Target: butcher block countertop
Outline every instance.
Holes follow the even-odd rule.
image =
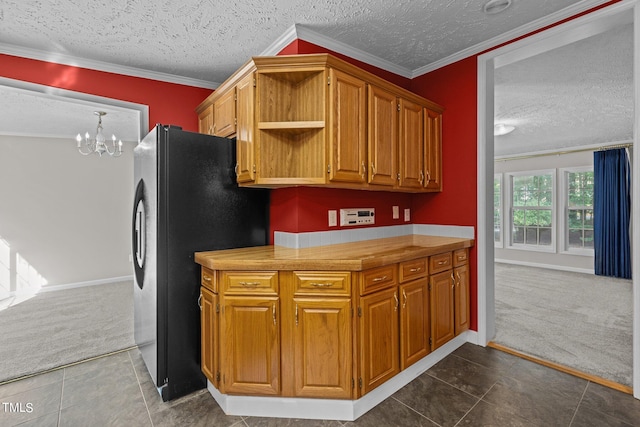
[[[195,262],[212,270],[338,270],[360,271],[372,268],[470,247],[474,245],[474,239],[416,235],[394,237],[356,242],[296,249],[279,246],[263,246],[203,252],[195,252]]]

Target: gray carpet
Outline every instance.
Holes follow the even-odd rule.
[[[632,387],[632,321],[633,313],[632,284],[631,280],[608,278],[594,275],[496,263],[495,268],[496,337],[495,342],[530,355],[554,362]]]
[[[130,347],[135,345],[133,333],[133,281],[128,281],[79,288],[41,293],[28,300],[0,311],[0,382],[54,368]]]

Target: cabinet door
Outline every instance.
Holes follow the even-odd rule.
[[[295,395],[302,397],[315,397],[339,399],[347,399],[351,397],[352,387],[352,344],[351,321],[351,300],[347,298],[295,298],[294,355]]]
[[[211,135],[213,134],[213,105],[214,104],[210,105],[198,115],[199,121],[199,133]]]
[[[432,317],[431,318],[431,330],[432,344],[431,351],[436,349],[450,340],[455,337],[454,328],[454,283],[452,270],[449,270],[430,276],[430,296]]]
[[[365,82],[346,73],[331,68],[330,76],[329,152],[330,166],[329,177],[330,181],[358,183],[364,183],[366,178],[366,163],[365,116],[366,102]]]
[[[469,269],[468,264],[465,264],[454,269],[455,291],[455,334],[457,335],[464,331],[469,329],[470,325],[470,308]]]
[[[280,377],[279,304],[278,297],[223,296],[220,337],[224,356],[221,360],[222,382],[220,388],[221,392],[231,394],[268,395],[277,395],[280,391]]]
[[[426,190],[436,192],[442,190],[442,150],[441,131],[442,114],[428,109],[424,109],[424,132],[425,138],[424,151],[425,175],[424,186]]]
[[[428,292],[428,278],[424,278],[399,286],[401,304],[400,317],[400,365],[401,369],[405,369],[430,353],[429,337],[430,335],[430,314]]]
[[[232,89],[224,94],[214,102],[214,119],[213,134],[216,136],[227,137],[236,133],[236,98],[235,89]]]
[[[397,183],[398,145],[398,103],[396,95],[375,86],[369,84],[368,95],[368,183],[378,185],[383,185],[392,187]]]
[[[399,301],[396,287],[378,292],[360,298],[359,319],[361,387],[360,395],[367,393],[392,377],[399,372],[399,340],[398,311]]]
[[[403,188],[412,188],[419,189],[423,188],[424,177],[423,150],[424,141],[423,116],[423,106],[401,98],[400,99],[399,147],[399,186]]]
[[[218,347],[219,343],[216,307],[218,302],[218,296],[205,287],[201,287],[200,309],[201,311],[201,367],[202,371],[211,383],[218,387],[217,377],[218,369]]]
[[[238,183],[245,183],[255,181],[255,99],[254,75],[251,74],[239,81],[236,87],[237,103],[237,119],[236,142],[236,174]]]

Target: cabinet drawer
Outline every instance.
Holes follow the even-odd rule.
[[[399,264],[399,279],[400,283],[407,282],[414,279],[426,276],[428,273],[428,267],[427,258],[421,258],[419,259],[403,262]]]
[[[226,271],[221,273],[221,280],[222,292],[227,295],[234,294],[273,294],[278,295],[278,271],[272,271],[259,272],[253,271]]]
[[[454,251],[453,256],[453,263],[454,267],[455,267],[468,263],[468,249],[464,248],[466,249],[461,249]]]
[[[436,255],[430,257],[429,268],[430,274],[435,274],[452,268],[452,253],[450,252]]]
[[[293,273],[295,280],[295,295],[310,295],[314,294],[323,295],[342,295],[349,296],[351,292],[351,272],[298,271]]]
[[[201,267],[201,285],[212,291],[216,294],[218,292],[217,281],[215,280],[216,276],[214,271],[205,267]]]
[[[377,291],[397,284],[397,264],[394,264],[386,266],[380,267],[364,271],[361,273],[360,288],[360,294],[363,295]]]

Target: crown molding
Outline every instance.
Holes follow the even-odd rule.
[[[411,78],[412,73],[410,69],[398,65],[374,55],[328,37],[311,30],[296,23],[296,31],[298,38],[307,41],[368,64],[385,70],[407,78]]]
[[[259,56],[273,56],[277,55],[285,48],[294,41],[299,38],[297,31],[297,25],[295,24],[288,28],[285,32],[263,51],[261,52]]]
[[[196,79],[165,73],[114,64],[106,62],[87,59],[63,54],[44,51],[2,43],[0,43],[0,54],[15,56],[59,64],[130,76],[137,77],[202,88],[215,89],[220,85],[219,83]]]
[[[518,38],[579,14],[608,2],[610,0],[586,0],[574,4],[552,14],[534,21],[475,45],[442,59],[413,70],[411,78],[414,78],[467,58],[495,48],[505,43],[511,42]]]

